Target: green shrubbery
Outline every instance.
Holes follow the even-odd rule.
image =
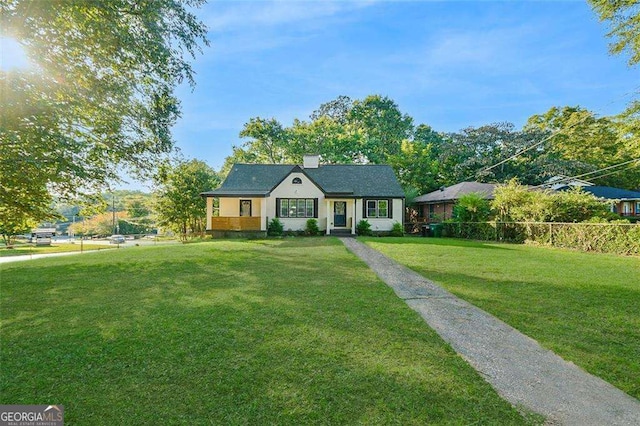
[[[269,222],[267,230],[267,235],[272,236],[282,236],[283,234],[283,225],[281,221],[277,218],[274,218]]]
[[[624,254],[640,254],[640,226],[631,224],[625,220],[607,221],[620,218],[609,211],[608,203],[578,188],[563,192],[554,192],[539,190],[533,190],[512,181],[495,189],[494,198],[490,203],[477,194],[469,194],[461,197],[454,209],[454,219],[444,222],[444,232],[446,236],[470,239],[501,241],[519,243],[527,242],[580,250]],[[492,212],[495,221],[488,221]]]
[[[319,230],[318,223],[316,219],[311,218],[307,220],[305,230],[305,235],[314,236],[320,235],[319,234]]]
[[[390,235],[396,237],[400,237],[404,236],[404,230],[402,224],[398,223],[400,222],[395,222],[390,233]]]
[[[372,234],[371,227],[370,223],[366,220],[362,219],[364,220],[360,220],[356,226],[356,229],[357,235],[364,236],[371,236]]]
[[[631,224],[625,221],[606,222],[602,220],[594,219],[590,221],[579,223],[527,222],[491,222],[467,223],[451,221],[444,224],[446,236],[479,240],[489,240],[519,243],[531,243],[578,250],[629,255],[640,255],[640,224]]]
[[[533,190],[513,180],[506,184],[496,188],[491,205],[495,217],[502,222],[581,222],[595,218],[607,218],[611,217],[608,203],[577,187],[567,191],[555,192],[540,190]],[[483,220],[462,220],[470,222]]]

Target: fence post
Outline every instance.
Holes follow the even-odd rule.
[[[550,243],[552,247],[554,245],[553,234],[553,223],[550,222],[549,224],[550,236]]]

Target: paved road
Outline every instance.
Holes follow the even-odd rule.
[[[165,245],[179,243],[175,240],[167,240],[157,241],[149,239],[141,239],[137,240],[127,240],[126,243],[118,245],[110,245],[108,240],[87,240],[83,241],[83,244],[88,245],[109,245],[110,248],[99,249],[100,251],[104,250],[128,248],[139,246],[160,245]],[[97,252],[97,250],[87,250],[80,253],[80,241],[76,240],[74,244],[78,251],[55,253],[33,254],[0,257],[0,264],[14,262],[30,260],[41,258],[63,256]],[[69,240],[58,240],[53,243],[56,244],[68,244]]]
[[[86,251],[82,252],[78,251],[71,252],[51,253],[42,254],[24,255],[8,256],[0,257],[0,264],[4,263],[8,263],[22,261],[30,260],[49,257],[55,257],[72,255],[76,255],[84,253],[97,252],[94,250]]]
[[[420,275],[390,259],[373,249],[351,238],[341,238],[346,247],[360,258],[412,308],[417,311],[430,326],[481,374],[496,390],[501,396],[514,405],[521,405],[546,417],[547,424],[578,425],[640,425],[640,402],[599,378],[587,373],[573,364],[564,360],[552,352],[540,346],[537,342],[482,310],[458,298]]]

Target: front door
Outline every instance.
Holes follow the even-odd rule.
[[[335,201],[334,204],[334,227],[346,227],[346,201]]]

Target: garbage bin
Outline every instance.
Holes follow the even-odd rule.
[[[430,236],[430,229],[429,225],[425,224],[423,224],[421,228],[421,233],[422,237],[426,237]]]
[[[431,224],[431,235],[434,237],[442,237],[443,227],[443,225],[441,224]]]

